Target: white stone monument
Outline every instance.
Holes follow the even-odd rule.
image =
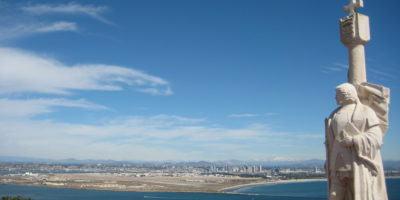
[[[340,33],[342,43],[348,48],[349,54],[349,59],[348,82],[340,85],[336,88],[336,100],[339,107],[325,120],[326,130],[326,139],[325,143],[327,156],[326,161],[326,171],[328,178],[328,196],[329,200],[387,200],[387,194],[381,155],[380,150],[383,144],[383,139],[388,127],[388,107],[390,100],[390,90],[382,86],[367,82],[364,45],[370,40],[369,21],[369,17],[356,12],[358,8],[363,7],[363,0],[350,0],[350,4],[344,8],[350,14],[340,20]]]

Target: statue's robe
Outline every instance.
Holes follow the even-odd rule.
[[[374,111],[361,103],[353,104],[351,115],[347,115],[339,112],[345,110],[341,107],[334,111],[326,121],[326,137],[327,159],[326,165],[327,169],[329,194],[331,194],[333,179],[340,179],[340,177],[347,177],[351,179],[351,188],[346,188],[347,191],[351,190],[351,192],[346,192],[344,200],[387,200],[386,183],[385,185],[384,173],[380,150],[382,145],[383,133],[379,126],[380,122]],[[354,146],[348,147],[344,147],[340,142],[343,138],[342,132],[343,130],[353,137]],[[341,119],[337,119],[339,114]],[[352,127],[354,131],[349,131]]]

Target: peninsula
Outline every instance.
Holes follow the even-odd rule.
[[[233,188],[241,185],[254,184],[262,184],[274,181],[258,177],[252,178],[224,175],[200,175],[188,174],[180,176],[171,176],[160,174],[148,174],[126,173],[67,173],[45,174],[26,173],[24,174],[9,174],[0,176],[0,183],[7,184],[15,184],[52,187],[91,190],[133,191],[138,192],[185,192],[208,193],[217,193],[224,192],[226,188]]]

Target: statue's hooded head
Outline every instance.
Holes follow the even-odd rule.
[[[348,83],[344,83],[336,87],[336,98],[337,104],[343,106],[349,104],[357,103],[359,100],[356,89],[352,84]]]

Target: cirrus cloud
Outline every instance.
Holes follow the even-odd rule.
[[[47,32],[64,31],[77,31],[78,29],[78,28],[76,24],[77,23],[69,22],[59,21],[61,22],[56,22],[52,24],[47,26],[39,27],[37,30],[37,32]]]
[[[304,138],[300,135],[273,131],[268,126],[261,124],[255,124],[239,128],[231,128],[210,126],[203,123],[204,119],[200,119],[171,115],[156,115],[147,117],[141,116],[131,116],[103,121],[103,123],[89,124],[58,122],[52,120],[12,119],[0,120],[0,155],[24,156],[61,159],[66,158],[89,159],[138,160],[193,160],[250,159],[266,159],[276,156],[283,156],[285,153],[276,153],[282,151],[282,143],[295,152],[299,148],[297,144],[303,140],[321,140],[317,138]],[[316,150],[311,148],[310,153]],[[296,138],[287,137],[289,135]]]
[[[74,32],[78,32],[79,28],[76,23],[72,22],[60,21],[52,23],[33,23],[25,24],[27,23],[9,26],[1,27],[0,25],[0,42],[2,41],[6,41],[18,38],[26,37],[28,36],[46,33],[65,31]]]
[[[77,14],[86,15],[92,18],[100,21],[107,24],[111,24],[113,23],[101,16],[101,14],[102,14],[108,10],[108,7],[104,6],[82,5],[75,3],[70,3],[68,4],[55,5],[43,4],[27,6],[22,7],[21,10],[22,10],[28,13],[36,15],[57,14]]]
[[[135,69],[118,66],[98,64],[83,64],[68,66],[54,59],[17,49],[9,48],[0,48],[0,94],[22,93],[29,92],[48,94],[54,94],[63,95],[70,94],[74,90],[101,90],[112,91],[123,90],[125,86],[139,92],[148,93],[154,95],[171,95],[172,93],[169,82],[161,78],[147,74],[141,71]]]
[[[227,117],[234,118],[245,118],[260,117],[265,117],[269,116],[276,115],[275,113],[264,113],[260,114],[250,113],[243,113],[239,114],[232,114]]]
[[[54,112],[53,111],[52,107],[60,106],[63,107],[71,107],[87,109],[102,110],[107,109],[105,106],[99,105],[89,102],[84,99],[75,100],[71,100],[60,98],[44,98],[24,100],[18,99],[12,99],[0,98],[0,107],[2,108],[0,111],[0,118],[24,118],[46,113]]]

